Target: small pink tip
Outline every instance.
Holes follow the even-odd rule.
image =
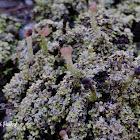
[[[64,56],[70,56],[72,52],[72,47],[70,45],[67,47],[61,48],[60,51]]]
[[[59,133],[60,136],[63,137],[66,135],[66,131],[65,130],[61,130]]]
[[[96,12],[97,6],[96,2],[91,2],[90,4],[90,8],[89,6],[90,11],[94,12],[95,10]]]
[[[43,36],[44,37],[49,35],[50,33],[50,28],[46,27],[47,28],[44,28],[38,32],[38,34]]]

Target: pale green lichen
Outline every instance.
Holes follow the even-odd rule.
[[[0,53],[1,51],[0,56],[0,63],[2,64],[3,63],[7,63],[5,62],[9,60],[7,59],[10,55],[11,54],[10,51],[10,47],[8,43],[6,42],[4,42],[0,41]]]
[[[135,18],[135,15],[126,15],[119,11],[111,9],[106,9],[101,6],[98,9],[95,17],[98,26],[100,26],[101,31],[100,36],[96,36],[95,31],[91,28],[90,17],[89,13],[86,10],[84,1],[70,1],[74,11],[81,8],[79,16],[74,18],[76,19],[74,28],[71,29],[67,23],[66,28],[66,34],[63,34],[63,20],[60,13],[67,14],[67,10],[61,11],[65,9],[63,1],[54,1],[52,8],[49,4],[47,8],[53,10],[54,6],[58,8],[50,14],[48,10],[40,9],[43,11],[52,16],[55,21],[49,19],[43,20],[34,26],[35,31],[38,31],[32,36],[35,45],[32,47],[40,46],[39,51],[34,54],[35,58],[35,63],[30,68],[30,76],[28,82],[26,76],[27,69],[26,65],[27,59],[27,52],[26,45],[24,40],[20,42],[17,48],[17,52],[14,56],[14,59],[18,58],[20,72],[14,75],[10,82],[4,87],[3,91],[8,101],[16,107],[8,116],[9,122],[17,123],[17,127],[6,127],[5,139],[30,139],[28,140],[45,138],[46,139],[60,139],[59,133],[62,129],[66,129],[68,135],[71,140],[76,140],[93,139],[97,140],[102,139],[130,139],[139,140],[139,135],[140,95],[139,96],[140,90],[139,85],[140,81],[139,77],[135,77],[128,82],[129,78],[134,72],[135,68],[140,65],[140,57],[133,55],[136,47],[133,41],[133,35],[130,29]],[[84,89],[80,78],[74,78],[72,74],[68,71],[60,52],[59,40],[63,39],[66,41],[64,47],[71,45],[73,49],[72,59],[75,67],[81,74],[91,79],[97,93],[97,98],[95,102],[90,102],[90,91]],[[41,40],[37,32],[41,29],[47,26],[53,31],[45,42],[48,48],[48,53],[47,57],[42,54],[41,45]],[[133,125],[134,121],[138,121],[138,128]],[[59,9],[59,4],[63,7]],[[58,16],[54,15],[58,12]]]

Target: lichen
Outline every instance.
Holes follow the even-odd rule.
[[[102,139],[131,139],[138,140],[140,137],[139,127],[140,103],[140,90],[139,86],[140,80],[139,76],[131,77],[134,73],[134,71],[140,64],[140,55],[133,53],[137,51],[135,43],[133,41],[133,34],[131,31],[133,21],[138,19],[133,13],[134,9],[130,9],[129,1],[124,1],[122,2],[127,10],[128,15],[125,15],[120,4],[116,7],[118,11],[111,8],[113,1],[104,4],[106,5],[99,6],[95,14],[95,18],[97,25],[100,30],[98,35],[91,26],[91,21],[89,12],[87,9],[86,2],[82,0],[83,1],[63,1],[65,0],[57,1],[54,0],[50,5],[50,1],[43,1],[48,3],[47,7],[42,7],[40,4],[41,10],[37,5],[36,12],[43,11],[38,23],[34,27],[35,32],[32,37],[33,41],[33,51],[37,46],[38,50],[34,53],[35,63],[29,67],[29,79],[27,79],[27,73],[28,69],[27,64],[27,50],[25,40],[20,41],[17,47],[17,51],[12,58],[14,62],[18,59],[20,73],[15,74],[9,83],[7,83],[3,90],[6,98],[14,107],[12,111],[7,117],[9,122],[17,123],[17,127],[6,127],[5,139],[30,139],[60,139],[59,132],[64,129],[67,131],[68,137],[72,140],[78,140],[93,139],[97,140]],[[65,62],[60,52],[61,47],[68,47],[70,44],[73,48],[72,57],[74,67],[77,69],[82,76],[77,78],[67,69]],[[45,39],[48,50],[47,56],[42,54],[41,45],[41,38],[37,32],[45,27],[49,27],[52,33]],[[97,98],[94,103],[90,101],[90,90],[86,90],[81,82],[82,78],[90,78],[93,85],[97,93]],[[74,20],[74,27],[71,26],[71,21],[67,22],[65,29],[67,33],[63,33],[63,15],[66,14]],[[68,7],[72,8],[71,10],[76,12],[72,16]],[[134,121],[139,123],[137,127],[133,125]],[[60,40],[64,40],[64,44],[60,46]],[[44,19],[45,12],[48,19]],[[48,7],[48,11],[44,9]],[[105,7],[111,7],[108,9]]]

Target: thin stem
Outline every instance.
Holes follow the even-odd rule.
[[[91,12],[91,18],[92,24],[92,28],[96,30],[96,29],[95,16],[95,12]]]
[[[63,138],[63,140],[69,140],[67,133]]]
[[[27,42],[27,46],[28,56],[28,60],[30,64],[32,64],[34,60],[33,52],[32,45],[32,40],[31,36],[27,37],[26,38]]]
[[[27,62],[27,81],[29,81],[29,62]]]
[[[45,39],[45,37],[41,36],[42,42],[42,46],[43,54],[45,55],[47,52],[48,51]]]
[[[93,103],[96,99],[97,97],[97,96],[96,92],[93,86],[94,85],[90,85],[90,91],[91,89],[90,98]]]
[[[66,56],[68,57],[65,57],[67,65],[68,70],[76,77],[80,77],[80,72],[78,71],[77,70],[74,66],[72,62],[71,56]]]
[[[126,81],[124,85],[122,93],[126,93],[128,89],[129,85],[133,80],[134,78],[134,73],[133,75],[129,75],[126,79]]]
[[[95,12],[91,12],[91,19],[92,27],[97,35],[99,35],[100,31],[100,30],[97,25],[96,23],[95,16]]]

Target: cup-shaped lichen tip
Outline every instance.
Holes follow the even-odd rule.
[[[90,11],[94,12],[95,10],[96,12],[97,6],[96,2],[91,2],[90,4],[90,8],[89,6]]]
[[[71,55],[72,51],[72,47],[70,45],[67,47],[61,48],[60,52],[64,55],[64,57],[72,56]]]
[[[92,84],[91,79],[87,78],[83,78],[82,81],[81,81],[83,85],[86,90],[90,89],[90,99],[93,103],[96,99],[97,97],[97,94]]]
[[[50,33],[50,28],[46,27],[47,28],[44,28],[37,33],[43,37],[48,36]]]
[[[63,137],[63,140],[68,140],[68,136],[65,130],[61,130],[59,133],[60,136]]]
[[[26,29],[24,36],[24,37],[28,37],[32,35],[34,31],[33,28],[30,28]]]

